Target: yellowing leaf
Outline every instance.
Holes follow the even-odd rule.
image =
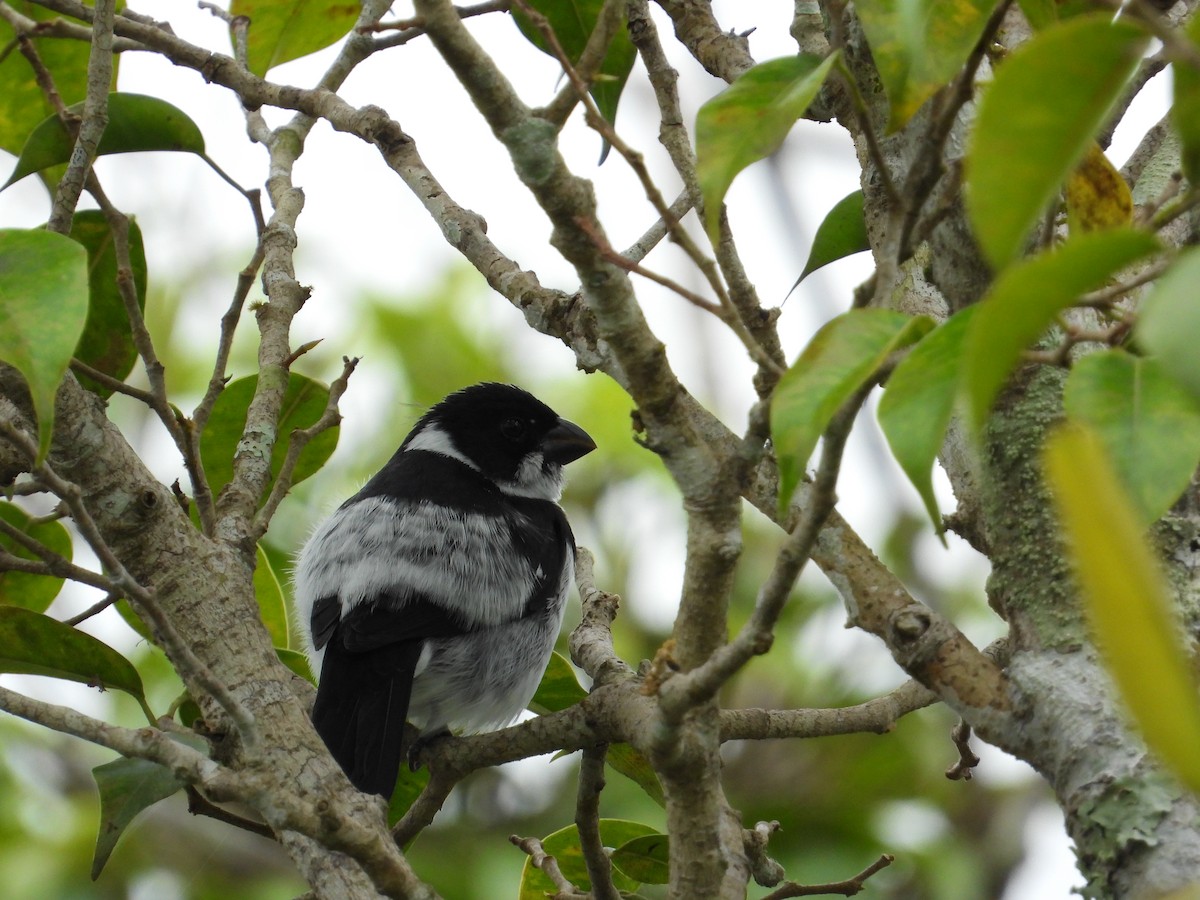
[[[1071,232],[1094,231],[1131,224],[1133,216],[1133,201],[1129,186],[1096,143],[1092,142],[1082,162],[1069,177],[1066,184],[1066,202]]]
[[[1200,790],[1200,702],[1166,584],[1143,537],[1133,505],[1124,492],[1097,436],[1085,426],[1073,423],[1061,427],[1047,438],[1043,461],[1047,481],[1064,530],[1084,606],[1105,662],[1128,708],[1151,749],[1193,790]]]

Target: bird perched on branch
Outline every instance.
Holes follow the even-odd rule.
[[[485,383],[454,392],[424,414],[386,465],[316,530],[299,555],[294,577],[296,604],[319,683],[312,721],[331,752],[358,789],[390,797],[404,753],[403,738],[406,719],[419,730],[421,743],[453,729],[472,733],[506,725],[528,704],[540,680],[561,625],[574,562],[574,537],[558,501],[563,487],[563,466],[596,448],[590,436],[526,392],[511,385]]]

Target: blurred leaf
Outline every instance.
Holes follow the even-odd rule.
[[[1200,70],[1188,61],[1172,61],[1171,66],[1174,101],[1170,110],[1171,119],[1182,145],[1182,162],[1184,175],[1191,184],[1200,183]],[[1200,46],[1200,18],[1192,15],[1183,26],[1184,33],[1194,49]]]
[[[1039,31],[1058,22],[1057,3],[1053,0],[1018,0],[1019,7],[1032,27]]]
[[[1043,30],[999,65],[992,85],[984,92],[967,156],[967,207],[975,233],[989,261],[1001,269],[1019,254],[1032,227],[1086,151],[1141,58],[1147,40],[1144,32],[1126,19],[1113,22],[1108,12],[1081,17]]]
[[[64,582],[64,578],[14,571],[0,571],[0,603],[24,608],[39,613],[44,612],[59,593]],[[67,561],[71,561],[73,552],[72,542],[68,531],[60,521],[49,521],[33,524],[30,515],[14,503],[0,502],[0,517]],[[40,560],[37,555],[6,535],[0,534],[0,549],[25,560]]]
[[[16,156],[28,136],[43,119],[54,114],[54,110],[37,84],[28,61],[18,52],[10,52],[0,62],[0,149]],[[35,35],[31,40],[41,62],[51,74],[62,101],[69,105],[81,102],[86,95],[87,69],[90,47],[87,42]],[[12,0],[7,5],[20,14],[39,22],[59,18],[58,13],[25,0]],[[9,46],[15,39],[15,33],[9,22],[0,17],[0,47]],[[112,86],[116,85],[120,56],[113,55]],[[118,13],[126,5],[120,0],[116,5]]]
[[[1135,331],[1135,337],[1139,345],[1157,358],[1165,371],[1200,402],[1200,332],[1200,303],[1196,303],[1196,285],[1200,283],[1200,249],[1193,248],[1183,252],[1156,284],[1144,302]]]
[[[609,746],[606,757],[606,761],[610,767],[636,784],[660,807],[665,807],[665,795],[660,781],[649,761],[640,751],[626,743],[616,743]]]
[[[576,825],[570,825],[545,837],[542,842],[545,852],[555,857],[562,873],[572,884],[584,891],[590,890],[591,884],[583,857]],[[599,831],[604,847],[620,847],[637,838],[658,835],[657,831],[649,826],[638,822],[614,819],[599,819]],[[527,857],[522,874],[518,900],[543,900],[557,891],[556,887],[547,876],[533,866]],[[618,890],[633,891],[638,884],[618,871],[613,871],[613,881]]]
[[[1188,486],[1200,460],[1200,406],[1165,374],[1154,358],[1139,358],[1118,349],[1090,354],[1073,364],[1064,392],[1064,408],[1070,417],[1088,425],[1101,443],[1137,509],[1142,525],[1149,524],[1165,513]]]
[[[0,672],[47,676],[125,692],[135,697],[148,713],[141,679],[133,665],[115,650],[93,637],[50,617],[18,607],[0,606]]]
[[[361,4],[344,0],[232,0],[229,13],[234,16],[247,16],[251,21],[247,34],[247,64],[251,72],[262,77],[273,67],[308,55],[335,43],[352,29],[361,11]]]
[[[204,155],[204,141],[198,127],[185,113],[166,101],[150,96],[120,92],[113,92],[108,97],[108,122],[97,149],[97,156],[142,151],[175,151]],[[74,145],[73,140],[57,116],[50,116],[40,123],[29,136],[21,150],[16,167],[0,191],[30,174],[69,161]],[[82,116],[83,104],[79,102],[68,110]]]
[[[1083,600],[1105,662],[1149,746],[1193,791],[1200,791],[1200,701],[1167,586],[1143,537],[1136,510],[1122,490],[1100,440],[1088,427],[1076,423],[1062,426],[1048,437],[1044,451],[1045,473],[1063,527]]]
[[[55,395],[83,330],[87,315],[88,293],[87,253],[82,246],[62,235],[39,229],[28,230],[0,229],[0,359],[17,368],[27,381],[38,420],[40,458],[47,452],[52,432]]]
[[[1094,140],[1089,145],[1083,160],[1067,179],[1065,191],[1066,203],[1071,233],[1082,231],[1093,231],[1131,225],[1133,218],[1133,199],[1128,185]]]
[[[278,659],[293,673],[315,685],[316,680],[313,674],[306,654],[297,651],[278,647],[274,647]]]
[[[152,644],[156,643],[149,628],[133,610],[127,599],[121,598],[114,604],[119,614],[129,627],[133,630],[143,639]]]
[[[165,766],[143,759],[119,758],[113,761],[96,767],[92,770],[100,796],[100,820],[91,872],[93,882],[99,877],[119,839],[125,830],[142,811],[183,789],[187,783]],[[173,734],[171,738],[207,754],[207,747],[202,738]]]
[[[654,834],[636,838],[615,849],[611,856],[612,864],[629,878],[640,883],[657,884],[667,884],[669,880],[669,837],[664,834]]]
[[[935,325],[928,317],[914,318],[895,311],[882,309],[859,309],[840,315],[822,327],[779,382],[771,405],[771,430],[780,471],[780,508],[788,503],[818,440],[839,408],[857,391],[866,384],[891,353],[917,341]]]
[[[704,104],[697,114],[695,134],[696,146],[696,172],[704,200],[706,229],[715,244],[721,206],[728,189],[737,174],[754,162],[767,157],[778,149],[797,120],[813,101],[838,57],[837,51],[824,59],[808,53],[766,61],[746,71],[721,93]]]
[[[560,45],[570,61],[575,64],[580,59],[595,28],[605,0],[529,0],[529,5],[544,16],[552,27]],[[636,58],[636,51],[629,37],[627,28],[622,23],[614,35],[589,91],[600,113],[610,124],[615,122],[618,103]],[[519,9],[513,8],[512,17],[523,35],[538,49],[551,56],[555,55],[544,35]]]
[[[1033,344],[1051,325],[1058,313],[1072,305],[1083,293],[1103,286],[1109,278],[1129,264],[1161,248],[1150,233],[1121,229],[1076,235],[1055,249],[1011,266],[999,277],[974,317],[966,339],[964,380],[973,426],[981,428],[996,397],[1012,370],[1018,365],[1022,352]]]
[[[808,259],[801,274],[789,291],[793,291],[808,274],[830,263],[856,253],[871,249],[867,233],[864,215],[864,196],[861,190],[846,196],[832,208],[818,227]]]
[[[70,237],[84,246],[88,253],[89,301],[86,323],[74,355],[84,363],[119,380],[123,380],[130,373],[137,358],[128,315],[117,284],[118,266],[112,233],[104,214],[98,210],[84,210],[74,215]],[[128,232],[129,252],[134,287],[140,308],[145,308],[147,268],[141,231],[136,222],[130,220]],[[103,397],[107,397],[113,392],[94,382],[84,374],[77,378],[85,387]]]
[[[557,652],[553,652],[537,689],[529,705],[530,709],[540,714],[552,713],[569,707],[586,698],[587,692],[580,684],[573,668],[566,658]]]
[[[215,497],[232,478],[234,456],[238,452],[246,422],[247,411],[257,389],[258,374],[232,381],[219,396],[201,436],[201,457],[210,488]],[[328,402],[328,388],[314,380],[293,372],[289,376],[272,455],[272,479],[277,476],[286,454],[291,431],[309,427],[321,417]],[[302,451],[292,477],[293,485],[300,483],[320,469],[336,447],[339,428],[335,426],[316,435]]]
[[[255,594],[263,622],[270,636],[274,647],[285,650],[290,646],[289,628],[283,590],[278,577],[261,543],[257,548],[256,555],[257,560],[253,578]]]
[[[194,724],[198,722],[202,725],[204,724],[204,717],[198,705],[189,697],[179,704],[177,711],[177,719],[187,728],[193,728]]]
[[[957,313],[921,339],[898,365],[889,378],[878,407],[878,420],[894,456],[918,492],[936,531],[941,535],[944,528],[933,491],[932,469],[945,437],[960,387],[961,362],[968,328],[978,306],[970,306]]]
[[[995,0],[858,0],[856,7],[890,105],[889,130],[900,129],[932,95],[949,83],[962,68],[981,37],[988,18],[996,4]]]

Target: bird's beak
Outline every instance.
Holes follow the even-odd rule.
[[[597,448],[594,440],[579,426],[560,417],[557,424],[546,435],[541,444],[545,460],[564,466]]]

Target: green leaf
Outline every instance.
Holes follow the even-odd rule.
[[[669,837],[664,834],[653,834],[636,838],[616,848],[611,857],[613,865],[629,878],[640,883],[657,884],[667,884],[669,880]]]
[[[118,266],[112,233],[104,214],[97,209],[77,212],[73,219],[70,237],[84,246],[88,255],[89,301],[86,323],[74,354],[82,362],[118,380],[123,380],[131,371],[137,358],[137,352],[124,302],[118,289]],[[136,222],[130,220],[128,232],[129,251],[133,282],[139,306],[144,309],[146,293],[147,267],[141,231]],[[113,393],[84,375],[78,375],[80,383],[104,398]]]
[[[945,437],[960,387],[963,351],[969,324],[979,306],[971,306],[959,312],[921,339],[898,365],[889,378],[878,407],[878,420],[894,456],[918,492],[938,534],[943,534],[944,528],[933,490],[932,469]]]
[[[1139,513],[1142,524],[1149,524],[1164,514],[1186,489],[1200,462],[1200,406],[1164,373],[1156,359],[1136,357],[1119,349],[1090,354],[1074,364],[1064,391],[1064,407],[1069,416],[1090,426],[1103,446]]]
[[[846,196],[832,208],[818,227],[808,259],[800,276],[792,286],[788,294],[810,273],[830,263],[856,253],[871,249],[867,232],[864,214],[864,196],[861,190]]]
[[[586,698],[587,692],[580,684],[573,668],[566,658],[557,652],[553,652],[537,689],[529,705],[530,709],[539,714],[553,713],[572,706]]]
[[[93,881],[98,878],[122,834],[142,811],[183,789],[187,783],[165,766],[144,759],[120,758],[92,769],[100,797],[100,820],[91,873]],[[200,738],[172,734],[170,738],[207,753],[205,742]]]
[[[300,652],[276,646],[275,651],[279,660],[295,674],[315,685],[316,680],[312,672],[306,655]]]
[[[204,155],[204,141],[199,129],[187,115],[171,104],[155,97],[121,92],[110,93],[108,100],[108,122],[97,149],[97,156],[142,151],[175,151]],[[50,116],[39,124],[22,147],[16,167],[0,191],[30,174],[69,161],[75,143],[56,115]],[[71,112],[81,116],[84,104],[80,103],[68,108]]]
[[[137,671],[130,662],[109,646],[89,635],[48,616],[18,607],[0,606],[0,672],[47,676],[125,692],[135,697],[147,712],[143,686]]]
[[[999,269],[1009,264],[1020,252],[1031,229],[1084,154],[1140,61],[1147,39],[1143,30],[1124,19],[1112,23],[1111,12],[1080,17],[1040,32],[998,67],[994,82],[983,94],[967,157],[967,205],[974,231],[988,259]]]
[[[0,603],[24,608],[39,613],[44,612],[59,593],[65,578],[14,571],[0,571]],[[48,521],[34,524],[29,514],[15,504],[0,501],[0,517],[66,560],[71,561],[73,549],[69,533],[60,521]],[[0,534],[0,548],[17,557],[29,560],[40,560],[38,556],[10,537]]]
[[[262,619],[271,638],[274,647],[286,650],[289,646],[289,630],[284,593],[278,577],[261,543],[257,548],[257,561],[253,577],[255,593]]]
[[[55,395],[83,330],[87,315],[88,291],[87,254],[83,247],[66,237],[39,229],[31,230],[0,229],[0,359],[20,370],[28,384],[38,419],[40,456],[46,455],[52,433]]]
[[[1125,702],[1151,748],[1194,791],[1200,791],[1200,700],[1167,586],[1143,535],[1137,512],[1124,492],[1097,436],[1084,425],[1067,424],[1050,435],[1043,452],[1046,477],[1063,527],[1083,600],[1099,648]]]
[[[967,337],[964,382],[973,426],[981,427],[997,394],[1020,359],[1021,353],[1043,334],[1061,311],[1072,305],[1085,292],[1102,287],[1111,276],[1133,262],[1162,248],[1152,234],[1121,229],[1076,235],[1056,249],[1013,265],[996,281],[974,317]]]
[[[591,884],[583,857],[576,825],[570,825],[545,837],[542,842],[545,852],[555,857],[562,873],[572,884],[584,891],[590,890]],[[658,835],[657,831],[649,826],[638,822],[613,819],[599,819],[599,831],[604,847],[620,847],[639,837]],[[543,900],[558,890],[546,875],[534,867],[527,857],[523,869],[518,900]],[[618,890],[629,891],[635,890],[638,884],[618,871],[613,871],[613,881]]]
[[[1200,334],[1200,305],[1197,301],[1196,285],[1200,283],[1200,249],[1193,248],[1184,252],[1158,281],[1144,302],[1135,332],[1138,344],[1157,357],[1164,370],[1200,401]]]
[[[1182,161],[1184,174],[1191,184],[1200,183],[1200,68],[1186,60],[1175,60],[1171,65],[1174,100],[1171,110],[1171,120],[1182,143]],[[1194,50],[1200,45],[1200,19],[1192,15],[1184,27],[1184,32]]]
[[[120,616],[130,628],[144,640],[152,644],[156,643],[148,626],[134,611],[132,607],[126,599],[121,598],[114,605]]]
[[[399,769],[396,784],[389,802],[388,815],[388,821],[389,827],[394,826],[403,816],[418,798],[430,780],[430,772],[428,767],[423,767],[414,773],[405,762]]]
[[[43,119],[55,113],[36,81],[28,61],[18,52],[9,52],[0,63],[0,149],[17,156],[26,138]],[[87,69],[90,47],[88,42],[35,35],[29,37],[41,62],[49,72],[63,102],[69,105],[81,102],[86,95]],[[7,4],[21,15],[40,22],[59,18],[59,14],[26,0],[13,0]],[[0,17],[0,47],[8,47],[15,39],[15,32],[7,21]],[[112,86],[116,84],[120,55],[113,57]],[[123,10],[125,3],[117,2],[117,11]]]
[[[660,807],[665,807],[665,795],[660,781],[649,761],[640,751],[626,743],[611,744],[606,755],[606,762],[615,771],[634,782]]]
[[[251,21],[247,36],[247,63],[251,72],[262,77],[273,67],[308,55],[333,44],[349,32],[356,22],[361,10],[361,4],[342,0],[233,0],[230,6],[230,15],[248,17]]]
[[[232,478],[234,457],[238,450],[246,422],[247,410],[257,388],[258,376],[252,375],[230,383],[218,398],[201,436],[201,457],[210,488],[215,496]],[[287,451],[288,439],[292,431],[309,427],[321,417],[328,402],[328,389],[317,381],[296,373],[290,373],[277,431],[278,437],[273,448],[271,469],[273,478],[278,474]],[[339,430],[336,426],[320,433],[310,441],[301,453],[292,478],[293,486],[318,471],[335,449]]]
[[[580,59],[595,28],[604,5],[604,0],[530,0],[529,5],[548,20],[566,56],[574,63]],[[610,123],[615,123],[618,103],[636,58],[636,51],[629,37],[627,28],[623,24],[614,35],[589,91],[601,115]],[[543,34],[520,10],[513,8],[512,18],[523,35],[541,51],[553,56],[553,50]]]
[[[901,128],[923,104],[959,72],[981,37],[988,18],[996,4],[995,0],[858,0],[856,7],[882,82],[890,102],[889,131]]]
[[[780,471],[780,508],[788,503],[817,441],[839,408],[857,391],[865,385],[891,353],[916,342],[935,325],[928,317],[914,318],[895,311],[882,309],[860,309],[838,316],[821,328],[777,385],[771,408],[771,429]]]
[[[704,201],[706,228],[711,240],[716,240],[721,205],[729,187],[737,174],[754,162],[764,158],[777,150],[794,124],[813,101],[839,55],[835,52],[825,59],[809,54],[770,60],[756,65],[741,75],[726,89],[701,107],[696,120],[696,170]]]

